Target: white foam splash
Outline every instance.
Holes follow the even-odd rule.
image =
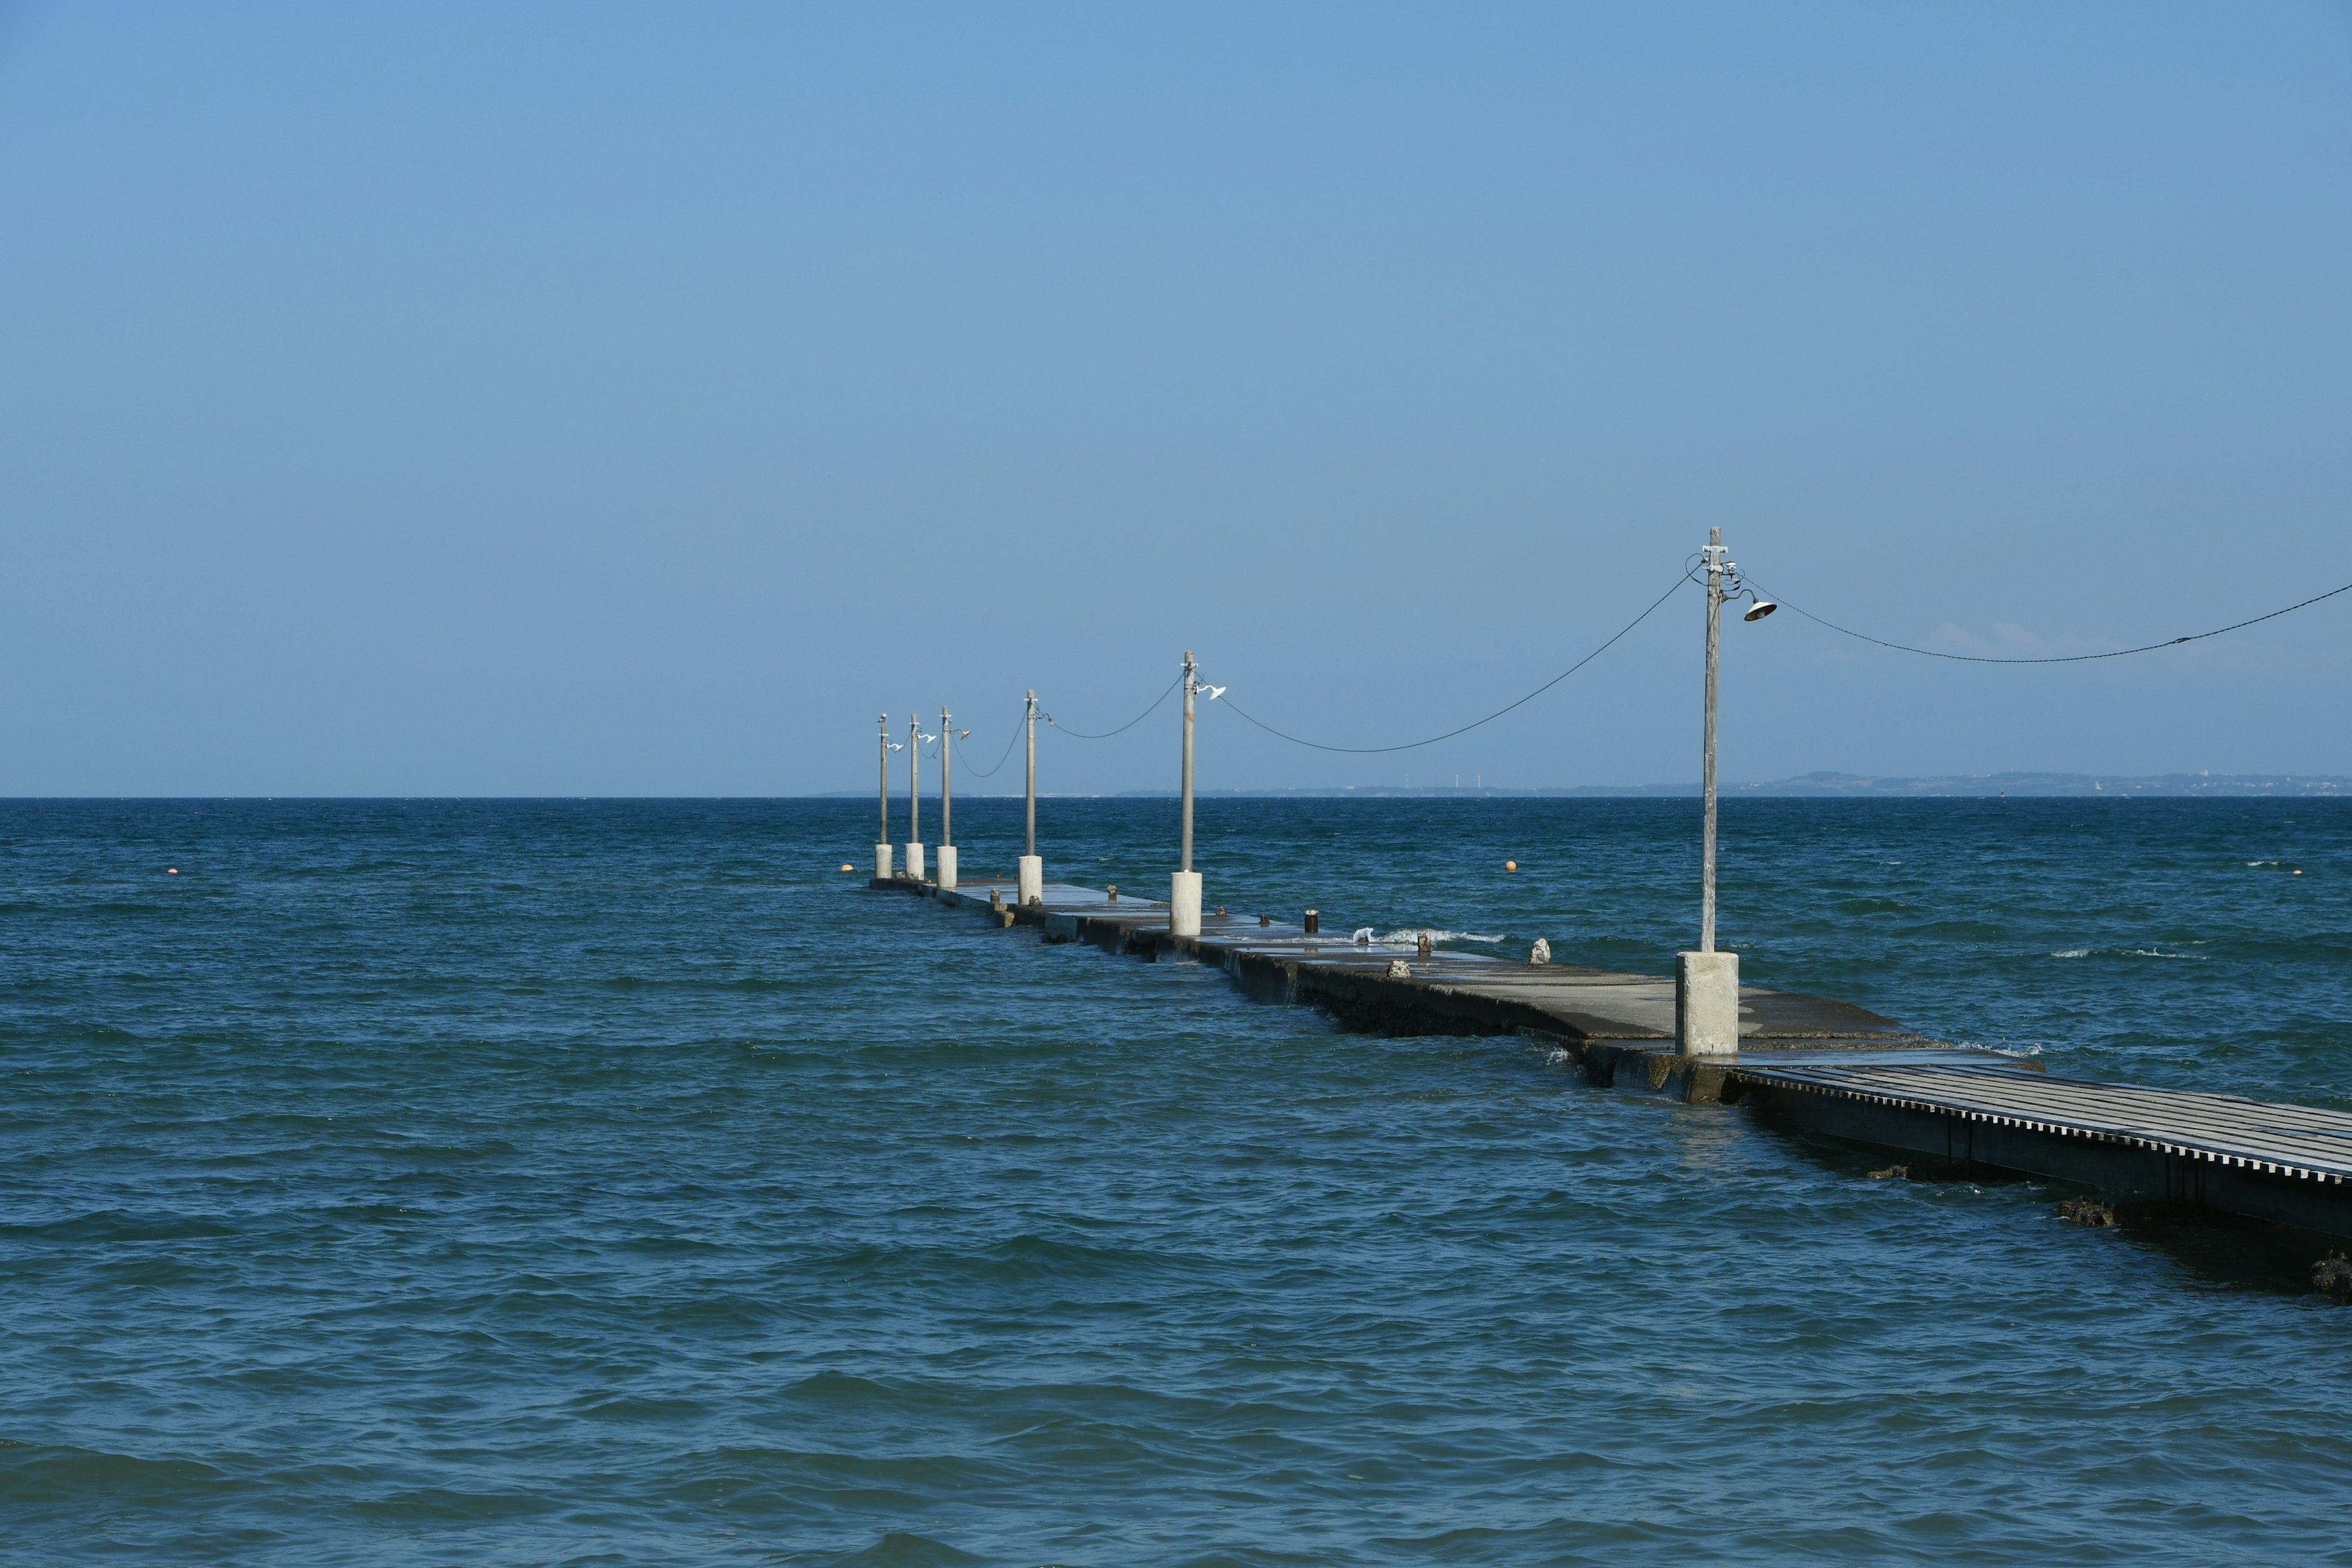
[[[1498,944],[1508,940],[1507,935],[1489,935],[1433,929],[1408,928],[1389,933],[1377,939],[1382,943],[1417,943],[1424,934],[1432,942],[1453,941]]]
[[[2086,947],[2053,951],[2048,955],[2062,959],[2078,959],[2094,956],[2139,957],[2203,962],[2208,955],[2168,952],[2156,948],[2126,948],[2095,949]]]

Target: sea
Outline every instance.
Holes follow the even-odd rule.
[[[867,883],[877,822],[873,800],[16,801],[0,804],[0,1564],[503,1564],[2352,1563],[2352,1312],[2309,1288],[2321,1238],[2252,1224],[2169,1216],[2111,1230],[2064,1223],[2052,1183],[1874,1178],[1885,1154],[1773,1131],[1743,1110],[1592,1089],[1560,1054],[1529,1039],[1350,1034],[1312,1009],[1251,1003],[1218,970],[1060,946]],[[2051,1070],[2352,1109],[2352,802],[2118,799],[1727,801],[1720,926],[1750,983],[1853,1000],[1937,1037],[2037,1056]],[[1210,906],[1434,936],[1442,947],[1663,973],[1696,933],[1698,811],[1691,799],[1216,798],[1200,805],[1198,859]],[[1175,855],[1173,801],[1042,800],[1039,847],[1053,879],[1153,894]],[[967,798],[953,812],[966,875],[1011,871],[1020,803]]]

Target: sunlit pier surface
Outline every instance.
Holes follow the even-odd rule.
[[[1673,979],[1370,942],[1255,915],[1203,911],[1199,938],[1171,936],[1167,904],[1048,882],[1038,903],[1018,908],[1012,879],[965,878],[953,891],[900,875],[868,886],[920,895],[1043,937],[1150,959],[1187,959],[1223,968],[1253,999],[1316,1005],[1351,1028],[1397,1034],[1519,1035],[1550,1041],[1573,1057],[1594,1084],[1749,1107],[1781,1126],[1904,1152],[1915,1176],[2019,1173],[2081,1184],[2119,1199],[2183,1203],[2352,1237],[2352,1113],[2204,1092],[2145,1088],[2050,1076],[2026,1058],[1934,1040],[1848,1002],[1741,987],[1738,1056],[1704,1058],[1676,1053]]]

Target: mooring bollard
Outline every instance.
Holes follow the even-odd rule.
[[[1308,909],[1304,911],[1303,923],[1304,931],[1307,934],[1317,934],[1319,931],[1319,910],[1313,909]]]
[[[1271,921],[1270,916],[1261,914],[1258,918],[1258,923],[1261,928],[1270,927]]]
[[[1108,901],[1117,901],[1118,895],[1117,884],[1108,884],[1107,892]]]
[[[893,876],[894,847],[887,843],[876,844],[876,868],[875,876],[877,880],[888,880]]]
[[[1528,961],[1531,964],[1547,965],[1551,963],[1551,952],[1547,939],[1539,938],[1535,940],[1531,947]]]
[[[1403,959],[1391,959],[1387,967],[1386,977],[1391,979],[1402,979],[1411,977],[1411,970],[1409,965]]]
[[[1736,1058],[1738,1053],[1738,957],[1735,952],[1684,952],[1676,954],[1675,1014],[1677,1052],[1684,1055]]]
[[[1425,958],[1432,956],[1433,946],[1429,931],[1424,931],[1419,933],[1417,943],[1417,955]]]
[[[990,892],[989,900],[992,910],[1003,909],[1003,904],[1001,889],[992,887]]]
[[[1356,930],[1352,938],[1354,944],[1360,947],[1369,947],[1371,943],[1375,933],[1372,927],[1367,926]]]

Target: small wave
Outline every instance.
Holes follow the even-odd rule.
[[[2203,962],[2208,955],[2169,952],[2152,947],[2143,948],[2091,948],[2085,947],[2053,951],[2048,956],[2063,959],[2078,959],[2095,956],[2108,957],[2135,957],[2184,960]]]
[[[1407,928],[1388,933],[1377,939],[1381,943],[1417,943],[1424,934],[1433,943],[1450,941],[1498,944],[1509,940],[1507,935],[1489,935],[1436,929]]]

